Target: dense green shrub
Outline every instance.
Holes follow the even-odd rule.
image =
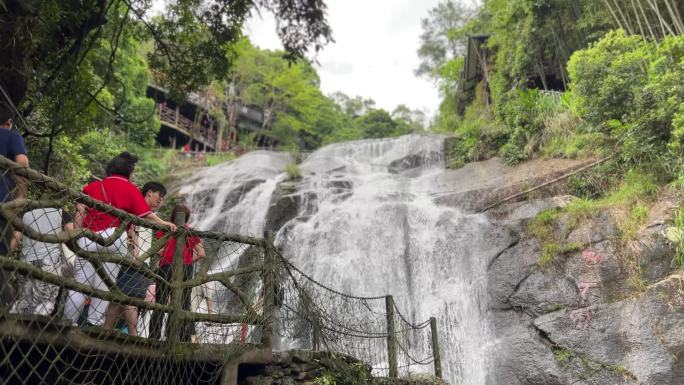
[[[639,36],[631,36],[620,30],[609,33],[601,40],[587,49],[575,52],[568,64],[572,88],[576,101],[577,112],[585,119],[600,128],[614,140],[623,171],[638,164],[649,169],[666,180],[676,176],[681,159],[683,131],[682,126],[683,117],[684,85],[681,81],[684,77],[684,36],[668,37],[657,44],[643,39]]]
[[[453,120],[454,132],[457,138],[455,144],[450,150],[448,155],[451,168],[457,168],[469,162],[487,159],[496,155],[498,150],[508,141],[508,135],[500,124],[494,118],[482,82],[476,88],[474,101],[466,109],[463,118]]]
[[[561,98],[545,93],[536,89],[515,89],[508,92],[508,96],[502,100],[503,104],[498,106],[498,114],[510,135],[508,142],[501,148],[501,154],[507,163],[513,163],[532,158],[538,151],[542,142],[544,132],[552,118],[564,112],[569,108]]]
[[[645,59],[650,53],[649,45],[645,43],[642,37],[635,35],[628,35],[622,30],[610,31],[605,37],[586,49],[574,52],[568,63],[568,70],[576,103],[577,113],[593,124],[600,124],[612,119],[623,120],[635,107],[637,90],[643,88],[647,81]]]

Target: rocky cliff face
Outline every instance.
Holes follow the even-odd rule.
[[[566,234],[564,243],[574,247],[554,257],[552,262],[541,268],[539,262],[545,252],[543,242],[529,234],[528,227],[531,220],[543,210],[562,208],[575,198],[567,195],[556,195],[564,189],[562,183],[535,194],[537,198],[499,206],[487,214],[492,220],[511,234],[509,245],[488,262],[487,277],[489,315],[492,320],[497,349],[493,360],[491,382],[498,385],[600,385],[615,384],[684,385],[684,274],[672,270],[671,263],[674,249],[664,236],[668,210],[655,213],[628,248],[623,246],[616,218],[609,211],[597,213],[593,218],[571,229],[560,229]],[[446,173],[444,185],[459,186],[455,191],[435,195],[441,204],[475,211],[510,194],[578,167],[577,163],[548,164],[540,163],[506,170],[494,161]],[[273,197],[268,223],[276,229],[308,208],[302,206],[316,198],[298,192],[297,182],[286,182],[279,187]],[[478,175],[498,175],[484,184]],[[535,172],[541,164],[543,172]]]
[[[499,223],[510,228],[516,241],[488,264],[489,305],[499,348],[494,369],[495,384],[585,385],[628,384],[659,385],[684,385],[684,273],[673,271],[670,265],[674,250],[664,236],[667,209],[654,214],[635,240],[625,245],[619,234],[616,218],[609,212],[596,213],[593,218],[567,233],[565,242],[574,245],[569,251],[559,253],[543,269],[539,263],[545,251],[541,241],[531,236],[526,229],[529,221],[542,210],[564,206],[573,197],[555,197],[510,204],[493,210],[491,214]]]
[[[288,247],[327,244],[326,250],[293,252],[294,256],[312,258],[296,264],[315,275],[317,267],[324,281],[343,290],[358,291],[363,285],[367,294],[404,293],[403,307],[421,312],[418,317],[437,316],[442,325],[443,366],[452,381],[459,385],[609,385],[617,384],[684,385],[684,272],[671,269],[673,247],[663,235],[672,211],[666,200],[655,206],[647,223],[627,240],[621,233],[621,217],[610,210],[593,212],[591,218],[578,222],[561,212],[573,199],[560,182],[526,196],[520,201],[500,205],[484,214],[477,214],[488,205],[583,166],[583,162],[572,160],[536,160],[509,168],[496,159],[469,164],[454,171],[440,167],[439,138],[403,138],[338,145],[322,150],[302,165],[303,178],[289,181],[283,171],[290,158],[282,154],[256,153],[239,158],[235,163],[212,169],[184,189],[192,206],[200,209],[198,228],[261,235],[264,229],[278,231],[279,240]],[[530,224],[543,210],[558,210],[553,230],[556,246],[530,231]],[[405,272],[388,272],[394,253],[406,264]],[[380,269],[392,282],[369,279],[363,274]],[[385,256],[388,262],[353,272],[354,268]],[[328,262],[342,255],[355,261],[341,268]],[[418,291],[429,279],[432,286],[421,295]],[[459,317],[453,315],[468,305],[473,308]],[[482,357],[490,360],[468,373]],[[482,323],[486,333],[472,337]],[[473,341],[464,349],[458,343],[469,338]],[[485,280],[484,289],[467,291]],[[328,271],[339,273],[333,283]],[[460,328],[470,320],[476,327]],[[299,228],[299,237],[288,239]]]

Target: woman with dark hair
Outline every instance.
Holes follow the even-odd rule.
[[[138,160],[136,156],[128,152],[122,152],[111,160],[106,167],[107,178],[94,181],[84,187],[83,193],[92,198],[139,217],[143,217],[153,223],[169,227],[170,231],[175,231],[176,227],[173,223],[164,221],[151,211],[149,206],[138,189],[130,180]],[[110,238],[121,223],[120,218],[78,202],[75,218],[76,225],[94,232],[106,239]],[[84,237],[78,239],[78,245],[82,250],[90,252],[114,254],[124,257],[128,257],[127,234],[125,230],[110,246],[103,245]],[[75,278],[78,282],[87,283],[94,288],[107,291],[107,287],[90,262],[83,258],[77,257],[75,263]],[[65,307],[65,316],[76,324],[81,309],[85,301],[85,295],[79,292],[71,291]],[[89,313],[87,319],[90,324],[100,325],[108,302],[98,298],[92,297],[89,309]],[[104,262],[103,266],[106,274],[115,282],[120,266],[116,263]]]
[[[158,274],[166,281],[157,283],[155,302],[163,304],[169,302],[170,289],[167,283],[171,281],[173,274],[173,259],[176,246],[176,239],[171,236],[162,251],[159,266]],[[200,238],[196,236],[188,236],[183,249],[183,279],[186,281],[192,279],[193,275],[193,263],[205,257],[205,251]],[[149,337],[155,339],[160,339],[164,313],[155,309],[151,316]],[[189,207],[180,203],[174,207],[172,211],[170,221],[175,223],[178,218],[182,213],[186,222],[188,221],[191,213]],[[185,321],[182,326],[180,340],[188,343],[194,333],[194,323],[191,321]],[[186,310],[190,310],[191,304],[191,296],[192,288],[184,288],[182,295],[182,308]],[[159,231],[156,235],[158,239],[164,236],[163,232]],[[187,224],[183,226],[189,230],[191,228]]]

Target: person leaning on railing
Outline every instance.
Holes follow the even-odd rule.
[[[61,314],[59,301],[65,297],[59,295],[60,287],[25,275],[19,275],[18,280],[18,295],[12,309],[12,313],[27,314],[50,315],[56,310]],[[49,243],[23,236],[21,243],[21,259],[37,268],[55,275],[62,275],[67,262],[60,243]],[[25,213],[22,218],[23,223],[28,227],[41,234],[50,235],[56,235],[63,230],[71,231],[74,227],[72,216],[60,208],[46,207],[32,210]]]
[[[4,101],[0,103],[0,154],[24,167],[28,167],[29,165],[26,148],[23,138],[19,133],[12,131],[14,111]],[[3,170],[0,180],[0,203],[6,202],[14,198],[25,198],[27,191],[27,183],[24,178],[16,177],[11,174],[9,170]],[[0,255],[7,255],[17,242],[19,234],[13,231],[12,227],[5,218],[0,217]],[[9,306],[14,299],[14,288],[10,285],[11,277],[10,272],[0,268],[0,311],[4,308]]]
[[[119,304],[110,302],[105,312],[104,323],[105,329],[113,329],[118,320],[123,318],[126,322],[127,334],[136,336],[139,334],[138,327],[138,310],[136,306]],[[149,280],[140,273],[137,268],[124,266],[119,271],[116,282],[119,289],[128,296],[140,299],[144,299],[149,285]],[[142,226],[131,226],[128,230],[128,246],[131,254],[135,259],[149,248],[151,239],[145,236],[147,232],[152,231]],[[141,191],[145,201],[154,213],[160,208],[166,193],[166,187],[160,183],[152,181],[145,184]]]
[[[172,236],[162,250],[158,273],[164,280],[157,283],[155,303],[167,304],[170,299],[170,289],[167,283],[172,280],[173,272],[173,261],[176,244],[176,239]],[[182,252],[183,256],[183,281],[191,280],[193,276],[193,262],[197,261],[205,257],[205,251],[201,239],[196,236],[188,236]],[[152,314],[150,325],[149,337],[155,339],[160,339],[164,313],[155,309]],[[181,333],[180,340],[184,342],[191,342],[191,336],[195,334],[194,329],[194,323],[186,319],[181,327]],[[190,216],[190,209],[185,205],[180,204],[175,206],[172,211],[170,221],[175,222],[180,214],[184,214],[187,221]],[[190,310],[191,306],[191,288],[184,288],[182,294],[181,307],[186,310]],[[163,232],[157,232],[156,236],[158,239],[163,237]],[[183,227],[190,228],[187,224]]]
[[[176,226],[172,223],[163,220],[154,214],[138,189],[130,180],[138,160],[136,156],[128,152],[123,152],[111,160],[106,167],[107,178],[93,182],[84,187],[83,193],[97,200],[134,215],[142,217],[151,222],[168,227],[172,231],[176,231]],[[78,203],[75,218],[75,225],[91,230],[106,239],[111,237],[121,222],[119,218],[111,214],[87,206],[82,203]],[[84,237],[78,239],[78,247],[87,252],[108,253],[124,257],[128,257],[127,235],[125,231],[109,246],[102,245]],[[75,278],[78,282],[87,283],[97,289],[108,291],[107,286],[96,272],[93,265],[85,258],[77,257],[75,264]],[[85,295],[79,292],[71,291],[65,307],[65,316],[76,324],[81,309],[85,301]],[[87,320],[91,325],[100,325],[108,302],[98,298],[92,297]],[[102,266],[113,282],[116,280],[120,266],[116,263],[104,262]]]

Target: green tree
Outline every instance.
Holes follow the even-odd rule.
[[[372,109],[365,114],[355,119],[356,124],[358,128],[363,134],[363,138],[380,138],[396,136],[411,133],[411,127],[403,121],[395,121],[388,112],[382,109]]]
[[[682,157],[682,106],[684,102],[684,86],[681,82],[684,72],[684,36],[668,36],[659,42],[645,41],[639,35],[628,35],[623,29],[609,33],[595,44],[574,54],[568,65],[578,113],[609,136],[612,142],[619,146],[620,164],[626,169],[637,164],[656,170],[659,176],[668,179],[681,171]]]
[[[278,32],[290,59],[305,56],[309,49],[318,50],[332,38],[325,14],[325,4],[320,0],[241,0],[237,1],[183,0],[167,0],[164,14],[151,20],[146,15],[154,2],[147,0],[102,0],[80,1],[44,0],[5,0],[0,5],[0,42],[0,83],[11,99],[0,98],[0,108],[11,109],[17,107],[23,119],[18,119],[18,126],[31,145],[32,162],[51,172],[62,170],[49,166],[59,158],[66,162],[60,151],[78,148],[78,138],[86,132],[109,129],[127,134],[129,140],[142,144],[149,143],[154,136],[153,102],[145,98],[148,64],[154,70],[158,81],[171,88],[171,93],[181,98],[187,92],[205,86],[215,79],[223,79],[235,57],[231,46],[241,38],[242,25],[249,12],[259,8],[274,11],[278,24]],[[147,60],[140,54],[142,42],[148,43]],[[74,157],[69,163],[79,164]]]
[[[392,111],[391,115],[392,119],[401,124],[409,126],[412,131],[421,131],[425,129],[425,125],[426,117],[424,112],[420,110],[416,109],[412,110],[404,104],[400,104]]]
[[[233,86],[239,90],[240,98],[245,104],[258,106],[264,111],[264,120],[260,134],[270,137],[281,145],[293,147],[313,148],[318,146],[323,138],[316,126],[323,106],[326,100],[319,88],[319,78],[312,66],[306,61],[287,62],[282,51],[261,50],[252,45],[245,39],[240,45],[238,58],[232,71]]]
[[[102,0],[80,1],[44,0],[7,0],[2,3],[4,11],[0,16],[0,39],[5,43],[0,48],[0,83],[7,84],[17,83],[17,90],[32,88],[43,96],[58,89],[77,72],[96,41],[102,38],[104,26],[110,26],[114,33],[113,40],[117,40],[119,33],[136,20],[140,22],[147,37],[154,41],[155,49],[149,54],[153,67],[165,70],[164,80],[174,86],[173,90],[182,92],[197,89],[208,84],[211,79],[224,77],[230,63],[229,47],[241,38],[242,26],[246,17],[252,10],[261,8],[274,12],[277,22],[277,31],[290,58],[301,57],[311,48],[317,51],[332,38],[325,14],[326,7],[322,0],[240,0],[236,1],[178,0],[167,0],[164,14],[150,21],[145,17],[154,2],[147,0]],[[21,104],[24,95],[19,91],[15,104]],[[121,12],[121,17],[111,17],[113,12]],[[113,44],[111,60],[117,55]],[[24,112],[31,109],[30,101]]]
[[[622,30],[607,33],[605,38],[593,45],[588,49],[579,51],[574,54],[568,64],[578,113],[594,124],[599,124],[608,120],[615,119],[619,120],[628,115],[635,107],[637,90],[641,89],[647,81],[647,75],[644,60],[650,56],[651,46],[643,41],[642,37],[634,35],[629,36]]]
[[[363,115],[371,109],[375,107],[375,101],[370,98],[364,98],[360,96],[351,97],[339,91],[338,91],[329,96],[333,101],[338,104],[344,113],[352,118]]]
[[[438,82],[443,79],[445,68],[452,60],[464,55],[466,48],[466,38],[464,28],[474,15],[474,10],[461,2],[450,0],[446,0],[441,2],[436,6],[428,11],[428,17],[421,20],[422,32],[420,36],[420,46],[417,53],[422,62],[415,71],[417,75],[424,75]]]

